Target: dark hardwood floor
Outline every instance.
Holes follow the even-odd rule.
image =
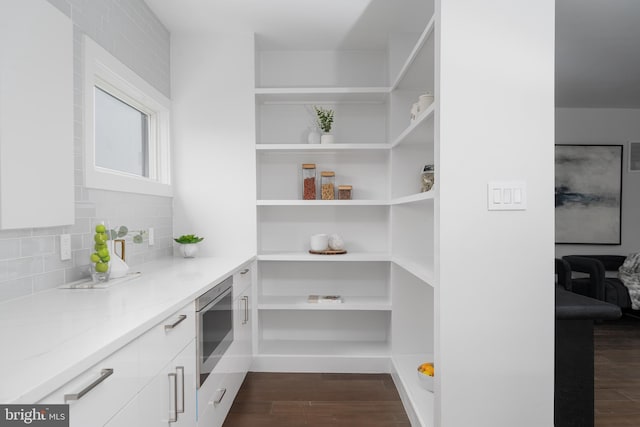
[[[618,321],[612,321],[595,325],[594,331],[595,365],[595,427],[640,427],[640,320],[626,316]]]
[[[244,382],[224,423],[224,427],[322,427],[326,426],[373,427],[411,427],[390,375],[261,373],[249,373]],[[594,332],[595,362],[595,427],[640,427],[640,319],[625,317],[620,320],[595,325]]]
[[[339,426],[348,427],[411,427],[390,374],[363,374],[253,373],[249,372],[224,423],[224,427],[294,427],[301,426],[310,427]]]

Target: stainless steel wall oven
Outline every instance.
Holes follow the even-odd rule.
[[[233,341],[233,303],[232,292],[233,276],[230,276],[210,290],[199,297],[196,301],[197,349],[197,367],[198,389],[202,385]]]

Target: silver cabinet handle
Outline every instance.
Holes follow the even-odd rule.
[[[177,422],[178,413],[177,406],[177,373],[169,373],[168,375],[170,382],[173,381],[173,388],[170,384],[170,395],[171,393],[171,387],[173,390],[173,408],[170,407],[169,411],[170,415],[168,422],[171,423]]]
[[[180,315],[179,314],[178,319],[175,323],[167,325],[164,325],[164,327],[165,331],[170,330],[174,328],[188,317],[185,315]]]
[[[244,301],[245,307],[244,319],[242,323],[243,325],[248,323],[249,319],[249,297],[247,296],[243,296],[241,299]]]
[[[65,403],[68,401],[79,400],[81,398],[114,373],[114,370],[111,368],[101,369],[100,377],[87,386],[78,393],[72,394],[65,394],[64,399]]]
[[[242,275],[243,275],[247,274],[250,270],[247,268],[243,269],[240,273]]]
[[[183,366],[179,366],[175,368],[178,375],[180,379],[181,387],[181,394],[180,392],[181,398],[177,401],[180,402],[180,406],[176,406],[176,409],[177,413],[184,413],[185,411],[185,383],[184,368]]]
[[[227,389],[225,388],[221,388],[223,389],[217,389],[218,397],[212,401],[209,402],[210,404],[217,405],[221,402],[225,394]]]

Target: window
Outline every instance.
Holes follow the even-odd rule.
[[[89,38],[85,36],[85,88],[85,183],[87,187],[167,196],[171,196],[169,146],[169,100],[136,74]]]

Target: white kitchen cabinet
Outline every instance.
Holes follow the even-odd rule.
[[[44,404],[69,404],[70,412],[70,425],[76,427],[101,426],[108,422],[111,426],[139,425],[139,426],[168,424],[169,415],[169,399],[164,397],[174,383],[169,384],[169,373],[174,372],[177,377],[175,382],[181,402],[184,395],[184,413],[181,418],[182,425],[190,426],[195,425],[195,364],[196,360],[195,341],[195,313],[193,303],[190,303],[82,374],[38,402]],[[125,420],[139,420],[134,424],[124,424]],[[160,409],[159,404],[165,405]]]
[[[71,20],[47,1],[39,0],[3,0],[0,4],[0,229],[10,229],[67,225],[74,223],[74,188],[73,43],[73,32]]]
[[[253,353],[252,348],[252,323],[253,313],[252,278],[254,274],[255,262],[250,265],[242,268],[234,275],[234,322],[233,326],[234,330],[234,340],[228,352],[230,356],[235,359],[235,369],[233,369],[233,373],[238,375],[241,384],[251,365]]]
[[[143,427],[176,426],[187,427],[196,425],[196,356],[195,339],[189,345],[168,364],[156,376],[140,393],[137,400],[139,405],[140,419],[136,426]]]
[[[140,348],[137,341],[134,341],[103,360],[37,403],[42,404],[69,404],[70,426],[75,427],[100,426],[106,423],[111,417],[131,400],[142,386],[142,380],[139,374],[139,352]]]

